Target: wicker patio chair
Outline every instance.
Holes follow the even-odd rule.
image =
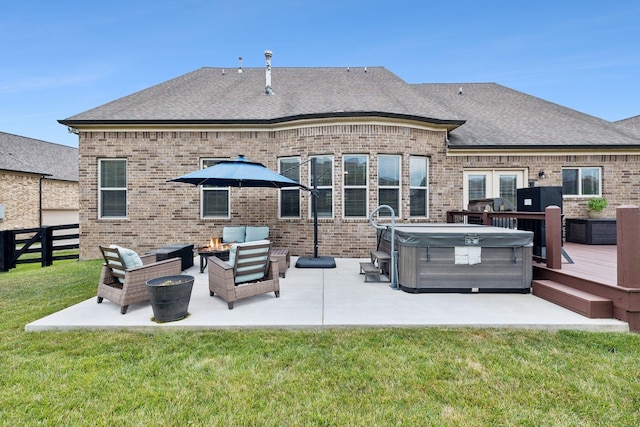
[[[97,292],[97,302],[101,303],[105,298],[121,306],[121,313],[125,314],[130,304],[137,303],[149,300],[148,292],[146,288],[146,281],[163,276],[177,275],[181,273],[181,258],[174,258],[156,262],[156,254],[143,255],[139,257],[143,265],[131,268],[126,268],[127,262],[121,251],[122,248],[114,247],[99,246],[105,261],[103,265]]]
[[[234,302],[238,300],[274,291],[276,297],[280,297],[278,261],[270,257],[271,242],[265,240],[250,242],[235,245],[230,251],[229,262],[222,261],[216,257],[211,257],[208,266],[210,296],[217,295],[228,303],[228,308],[233,310]]]

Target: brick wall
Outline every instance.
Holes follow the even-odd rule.
[[[460,171],[464,168],[474,167],[479,168],[527,168],[529,172],[529,179],[534,180],[537,186],[562,186],[562,167],[602,167],[602,183],[603,195],[610,202],[604,212],[604,217],[614,218],[617,206],[630,204],[635,205],[640,205],[640,174],[638,168],[640,164],[640,155],[592,155],[522,156],[494,156],[490,157],[468,156],[453,157],[446,160],[449,165],[456,165],[451,168],[454,175],[461,175]],[[563,197],[563,213],[566,218],[587,218],[586,208],[588,197]],[[538,178],[538,171],[545,171],[545,179]],[[463,195],[461,189],[457,204]]]
[[[46,179],[43,182],[43,209],[68,210],[77,210],[79,207],[79,183],[77,182]]]
[[[443,222],[447,211],[462,208],[463,168],[475,167],[528,168],[536,180],[538,170],[545,170],[548,177],[537,185],[561,185],[561,166],[603,166],[603,187],[610,204],[606,214],[614,213],[616,204],[639,203],[637,175],[630,169],[639,162],[637,156],[492,156],[446,157],[444,131],[415,128],[400,124],[335,124],[271,131],[81,132],[79,148],[81,245],[81,258],[99,258],[98,245],[116,243],[142,252],[171,243],[205,244],[210,237],[221,236],[224,225],[269,225],[271,239],[275,245],[289,247],[293,255],[311,255],[313,251],[313,223],[309,213],[309,194],[302,191],[302,219],[278,219],[278,189],[232,188],[230,192],[231,206],[231,219],[200,219],[200,191],[198,187],[166,181],[198,169],[200,158],[236,158],[240,153],[276,171],[278,157],[300,156],[303,162],[313,155],[334,155],[334,219],[319,219],[319,254],[341,257],[365,257],[375,245],[375,231],[366,219],[344,219],[342,209],[342,155],[347,154],[365,154],[369,156],[369,212],[377,206],[377,156],[381,154],[402,155],[402,218],[397,222]],[[128,188],[128,216],[126,220],[98,219],[97,202],[97,182],[98,162],[100,158],[127,158]],[[409,220],[409,159],[411,155],[428,156],[430,164],[430,218]],[[565,201],[565,216],[583,217],[582,209],[587,200]],[[300,173],[305,183],[309,174],[309,164],[302,164]],[[632,191],[629,197],[622,196]]]
[[[0,204],[5,205],[5,216],[4,220],[0,221],[0,230],[35,227],[39,226],[39,176],[37,175],[0,171]]]
[[[5,219],[0,222],[0,230],[40,227],[40,175],[0,171],[0,204],[5,204]],[[42,183],[42,210],[50,209],[61,210],[78,210],[78,196],[79,182],[73,182],[44,179]]]

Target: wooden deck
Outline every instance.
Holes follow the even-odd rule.
[[[533,262],[533,293],[572,310],[579,312],[577,305],[588,303],[593,304],[598,304],[598,298],[586,298],[575,295],[584,293],[610,300],[612,305],[612,317],[628,322],[631,331],[640,333],[640,276],[631,288],[618,285],[618,273],[617,266],[618,260],[617,245],[587,245],[575,243],[564,243],[563,249],[573,261],[573,265],[563,256],[560,269],[549,268],[545,263]],[[579,292],[573,295],[568,293],[561,296],[553,296],[543,288],[547,286],[554,286],[559,289],[564,285]],[[549,285],[550,281],[557,285]],[[556,289],[556,294],[562,293]],[[540,289],[536,291],[538,284]]]
[[[576,243],[564,242],[563,249],[574,262],[574,264],[570,264],[563,256],[561,269],[564,273],[587,280],[609,285],[617,285],[617,249],[616,245],[587,245]],[[538,267],[544,267],[544,264],[534,263]],[[640,277],[639,279],[639,288],[640,286]]]

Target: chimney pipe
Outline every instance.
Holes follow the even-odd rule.
[[[271,85],[271,63],[272,53],[269,49],[264,52],[266,60],[266,82],[265,93],[269,95],[274,93],[273,92]]]

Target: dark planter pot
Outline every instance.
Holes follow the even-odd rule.
[[[146,282],[148,292],[154,315],[155,322],[167,322],[179,320],[186,318],[194,281],[194,276],[184,275],[177,275],[173,276],[166,276],[153,279]]]

